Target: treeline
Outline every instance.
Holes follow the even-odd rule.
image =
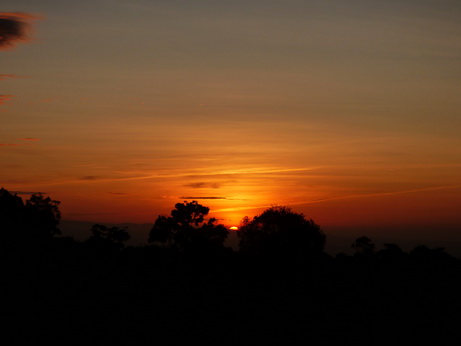
[[[9,344],[64,344],[68,345],[143,344],[171,345],[198,342],[208,345],[274,344],[281,345],[346,345],[431,344],[456,345],[460,343],[461,263],[443,250],[419,246],[406,253],[395,244],[386,244],[380,250],[366,237],[358,238],[352,245],[356,253],[351,256],[342,254],[332,257],[323,252],[327,239],[316,222],[285,207],[272,207],[252,219],[244,218],[239,231],[240,251],[233,251],[223,245],[229,231],[214,219],[207,218],[209,209],[195,202],[177,203],[170,216],[159,216],[154,223],[146,246],[133,247],[124,245],[130,236],[127,229],[94,224],[89,238],[81,242],[59,235],[59,202],[40,195],[34,195],[24,203],[20,197],[0,189],[1,269],[0,285],[3,289],[2,318],[6,323],[2,336]]]

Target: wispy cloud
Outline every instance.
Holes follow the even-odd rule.
[[[0,80],[12,79],[21,78],[22,78],[22,77],[12,74],[0,74]]]
[[[103,179],[102,177],[94,176],[83,176],[82,178],[81,176],[81,180],[93,181]]]
[[[352,199],[372,197],[380,197],[396,195],[407,194],[422,192],[445,190],[456,189],[461,189],[461,184],[456,184],[454,185],[435,186],[396,191],[382,192],[378,193],[358,194],[345,195],[341,196],[329,197],[307,201],[303,201],[290,203],[285,204],[289,206],[300,205],[306,205],[319,203],[337,200],[348,199]],[[244,206],[216,209],[212,211],[216,212],[231,212],[247,210],[265,209],[270,207],[274,205],[272,204],[261,205],[253,206]]]
[[[40,19],[40,17],[35,15],[24,13],[0,12],[0,50],[4,50],[14,48],[17,42],[26,42],[30,41],[30,35],[29,37],[30,27],[30,21],[36,19]]]
[[[224,208],[213,210],[215,212],[229,212],[246,210],[263,209],[269,208],[270,207],[274,205],[266,204],[266,205],[252,206],[233,207],[228,208]]]
[[[195,182],[197,183],[192,183],[186,184],[183,186],[196,189],[205,188],[219,188],[221,185],[219,183],[205,182]]]
[[[461,184],[456,184],[454,185],[435,186],[429,187],[425,187],[413,189],[401,190],[397,191],[381,192],[374,193],[354,194],[339,196],[329,197],[308,201],[304,201],[292,203],[289,203],[289,205],[296,205],[311,204],[331,201],[335,200],[350,199],[362,198],[373,197],[390,196],[395,195],[408,194],[422,192],[435,191],[444,190],[457,189],[461,188]]]
[[[46,195],[47,193],[48,192],[32,191],[10,191],[11,193],[19,195],[26,195],[39,194]]]
[[[11,147],[22,146],[33,145],[33,143],[0,143],[0,147]],[[18,140],[24,141],[27,142],[36,142],[41,140],[37,138],[19,138]]]
[[[188,200],[223,200],[227,199],[226,197],[222,197],[208,196],[183,196],[179,198],[181,199]]]
[[[42,139],[37,138],[33,138],[27,137],[25,138],[19,138],[19,140],[25,141],[29,141],[36,142],[34,141],[39,141]]]
[[[0,105],[2,105],[7,101],[11,99],[14,95],[0,95]]]

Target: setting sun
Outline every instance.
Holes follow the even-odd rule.
[[[244,216],[253,217],[273,205],[287,205],[317,221],[327,231],[350,234],[350,230],[373,229],[382,233],[400,227],[418,238],[423,232],[457,238],[461,220],[461,126],[460,79],[454,71],[460,71],[460,53],[460,8],[434,2],[393,2],[364,8],[358,0],[345,7],[341,1],[272,1],[270,6],[250,0],[247,5],[204,2],[191,7],[186,1],[156,3],[115,1],[110,7],[76,8],[62,2],[4,0],[1,13],[0,52],[2,59],[0,106],[0,181],[3,187],[25,197],[39,191],[61,202],[62,220],[78,222],[150,224],[159,215],[167,215],[176,203],[195,200],[210,208],[210,215],[225,225],[238,225]],[[74,25],[90,16],[84,27]]]

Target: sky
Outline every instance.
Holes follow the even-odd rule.
[[[323,226],[363,227],[436,232],[442,229],[461,230],[461,3],[457,0],[342,1],[260,0],[233,1],[189,0],[101,0],[97,1],[3,0],[0,16],[0,185],[27,198],[27,193],[42,192],[61,202],[62,218],[69,220],[150,223],[160,214],[168,214],[177,202],[196,200],[211,208],[211,214],[227,225],[237,225],[244,216],[253,216],[273,205],[287,205]]]

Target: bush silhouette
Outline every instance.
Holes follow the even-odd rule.
[[[280,255],[286,257],[302,257],[321,254],[324,248],[326,237],[317,224],[312,220],[307,218],[301,213],[293,212],[289,207],[281,206],[276,206],[268,209],[251,220],[247,217],[242,220],[238,234],[240,239],[239,243],[241,252],[257,255]]]

